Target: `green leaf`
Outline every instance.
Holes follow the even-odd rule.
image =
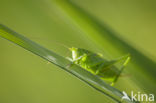
[[[119,102],[121,101],[121,97],[123,96],[122,92],[121,92],[115,88],[110,86],[107,84],[97,76],[94,75],[84,69],[83,69],[77,65],[73,64],[72,66],[68,66],[73,62],[71,62],[65,58],[43,47],[36,43],[21,35],[11,30],[5,26],[1,24],[0,25],[0,36],[16,44],[33,53],[54,64],[58,66],[62,69],[72,74],[92,87],[101,92],[112,99],[117,102]],[[127,102],[129,102],[128,100]]]

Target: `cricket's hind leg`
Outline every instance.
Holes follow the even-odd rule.
[[[130,55],[128,53],[128,55],[121,58],[118,60],[120,61],[124,59],[126,59],[121,67],[119,72],[111,84],[112,87],[116,81],[117,81],[123,70],[128,63],[130,59]]]
[[[65,58],[73,63],[68,64],[66,67],[66,68],[70,68],[74,63],[72,58],[68,57]]]

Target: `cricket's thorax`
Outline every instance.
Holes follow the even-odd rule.
[[[84,49],[78,48],[71,47],[73,48],[71,48],[72,54],[72,58],[73,60],[77,60],[77,59],[82,57],[83,56],[90,53],[89,52],[89,51]]]

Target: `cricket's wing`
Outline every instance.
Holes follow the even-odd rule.
[[[83,61],[87,66],[92,67],[96,66],[102,63],[103,63],[104,59],[99,56],[99,55],[93,53],[91,54],[86,55],[85,61]]]

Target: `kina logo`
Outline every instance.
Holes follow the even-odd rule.
[[[129,97],[128,94],[124,91],[122,92],[123,94],[122,100],[136,101],[138,101],[148,103],[156,101],[154,99],[154,94],[147,94],[139,92],[135,93],[132,91],[131,90],[131,94]]]

